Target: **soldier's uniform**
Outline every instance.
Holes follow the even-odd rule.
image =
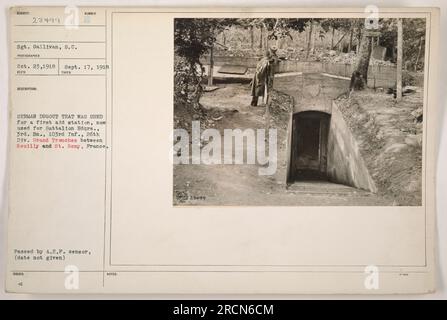
[[[273,82],[275,70],[276,65],[278,61],[278,58],[276,54],[276,48],[272,47],[261,60],[257,64],[256,70],[251,83],[251,95],[252,97],[251,106],[257,106],[258,100],[260,96],[264,97],[265,93],[265,87],[267,84],[269,91],[273,86]]]

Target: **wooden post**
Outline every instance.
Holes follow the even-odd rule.
[[[213,72],[214,64],[213,51],[213,47],[211,47],[210,52],[210,63],[208,73],[208,86],[213,86]]]
[[[269,102],[270,98],[269,96],[270,94],[268,84],[268,77],[266,77],[265,82],[264,101],[265,99],[265,114],[266,128],[266,132],[268,135],[270,124],[270,119]],[[266,138],[267,140],[267,137]]]
[[[397,72],[396,95],[397,102],[398,100],[399,102],[402,98],[402,66],[403,50],[402,45],[403,47],[403,33],[402,20],[400,17],[398,20],[397,27],[398,31],[397,48],[397,62],[396,66]]]
[[[264,100],[263,98],[265,104],[267,105],[268,101],[269,92],[268,85],[268,79],[266,76],[265,84],[264,89],[265,87],[264,94],[264,98],[263,96]]]

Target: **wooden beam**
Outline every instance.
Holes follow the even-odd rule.
[[[403,44],[403,31],[402,20],[400,17],[398,20],[397,27],[398,31],[397,48],[397,62],[396,66],[397,72],[396,95],[397,102],[398,100],[399,102],[402,98],[402,72]]]

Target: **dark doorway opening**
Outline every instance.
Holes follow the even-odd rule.
[[[292,124],[290,161],[289,165],[288,182],[308,180],[327,180],[327,150],[329,129],[330,119],[330,115],[326,113],[317,111],[305,111],[293,115]]]

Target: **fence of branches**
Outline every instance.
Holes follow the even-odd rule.
[[[280,62],[277,68],[278,73],[300,72],[305,73],[324,73],[341,77],[350,78],[354,69],[354,64],[315,61],[284,60]],[[368,86],[374,88],[382,87],[387,88],[396,86],[396,67],[392,66],[378,65],[370,65],[368,73]],[[252,74],[259,59],[251,57],[215,56],[213,60],[216,67],[229,64],[232,65],[238,65],[247,67]],[[204,57],[201,62],[205,65],[209,65],[209,57]]]

